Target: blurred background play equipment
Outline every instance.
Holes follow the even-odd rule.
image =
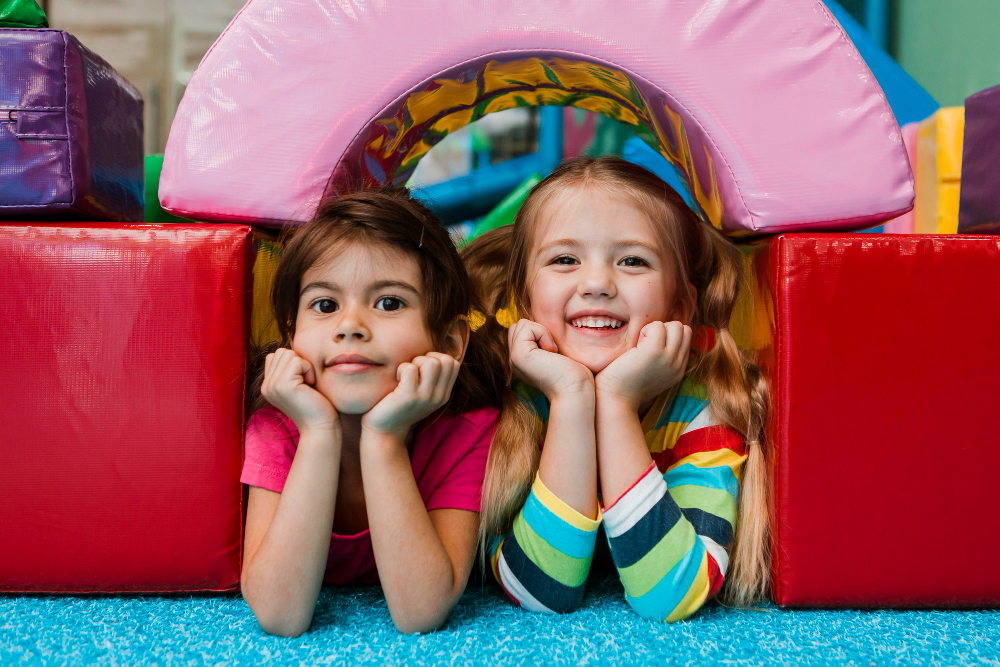
[[[44,26],[44,17],[33,2],[0,3],[0,136],[0,216],[143,221],[143,102],[139,92],[102,59],[65,31],[17,26],[31,21]]]
[[[1000,85],[969,96],[966,100],[964,146],[961,169],[963,178],[960,201],[958,228],[960,232],[973,233],[1000,233],[1000,167],[997,160],[1000,155]]]

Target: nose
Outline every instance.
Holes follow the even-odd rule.
[[[596,298],[614,298],[617,292],[612,268],[600,263],[591,263],[589,266],[585,266],[581,276],[581,281],[578,286],[578,294],[583,297]]]
[[[344,306],[340,316],[334,329],[334,338],[339,342],[344,342],[352,340],[364,342],[371,339],[371,332],[360,309],[352,306]]]

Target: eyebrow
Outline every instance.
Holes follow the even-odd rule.
[[[643,241],[635,239],[627,239],[615,242],[612,246],[615,251],[620,251],[627,248],[634,247],[638,247],[643,248],[655,254],[659,253],[660,249]],[[580,241],[570,238],[563,238],[544,244],[538,251],[539,254],[559,246],[580,247]]]
[[[404,281],[394,280],[382,280],[371,285],[370,289],[374,291],[378,291],[389,288],[397,288],[409,291],[416,295],[420,294],[419,290],[415,287]]]
[[[414,294],[418,295],[421,293],[415,287],[404,281],[392,280],[377,281],[368,288],[371,291],[378,291],[389,288],[396,288],[409,291]],[[324,281],[313,281],[306,285],[300,292],[300,296],[312,290],[317,290],[338,291],[338,287],[331,283]]]
[[[643,241],[635,239],[626,239],[613,244],[614,250],[621,250],[632,247],[638,247],[646,249],[654,254],[658,254],[661,250],[659,248]]]

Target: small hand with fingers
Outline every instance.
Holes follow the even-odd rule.
[[[461,363],[449,355],[436,352],[431,352],[417,357],[413,361],[400,364],[397,369],[398,386],[362,417],[362,427],[367,430],[403,437],[407,434],[410,428],[449,402]]]
[[[518,376],[526,382],[539,390],[551,401],[558,395],[588,390],[592,392],[594,379],[590,370],[581,364],[559,353],[556,345],[549,331],[542,325],[528,319],[521,319],[509,329],[508,335],[511,363]]]
[[[271,405],[278,409],[294,422],[299,431],[332,428],[339,423],[339,415],[328,399],[315,388],[316,374],[311,364],[292,350],[287,348],[280,348],[266,356],[265,361],[264,379],[261,388],[261,394]]]
[[[624,353],[599,373],[596,378],[597,394],[625,401],[636,410],[644,403],[678,383],[683,377],[687,367],[692,336],[692,330],[688,325],[675,321],[665,323],[658,321],[645,325],[641,330],[636,346]]]

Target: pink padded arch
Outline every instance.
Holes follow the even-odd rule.
[[[325,190],[345,182],[402,182],[427,148],[447,133],[489,112],[524,104],[565,104],[599,111],[633,125],[686,173],[703,217],[727,231],[741,233],[861,228],[898,215],[913,206],[912,176],[894,116],[866,64],[820,0],[663,0],[632,5],[610,0],[535,2],[512,0],[442,0],[436,3],[408,0],[251,0],[204,58],[180,105],[168,140],[160,187],[161,205],[173,213],[200,220],[237,220],[271,224],[308,219]]]

